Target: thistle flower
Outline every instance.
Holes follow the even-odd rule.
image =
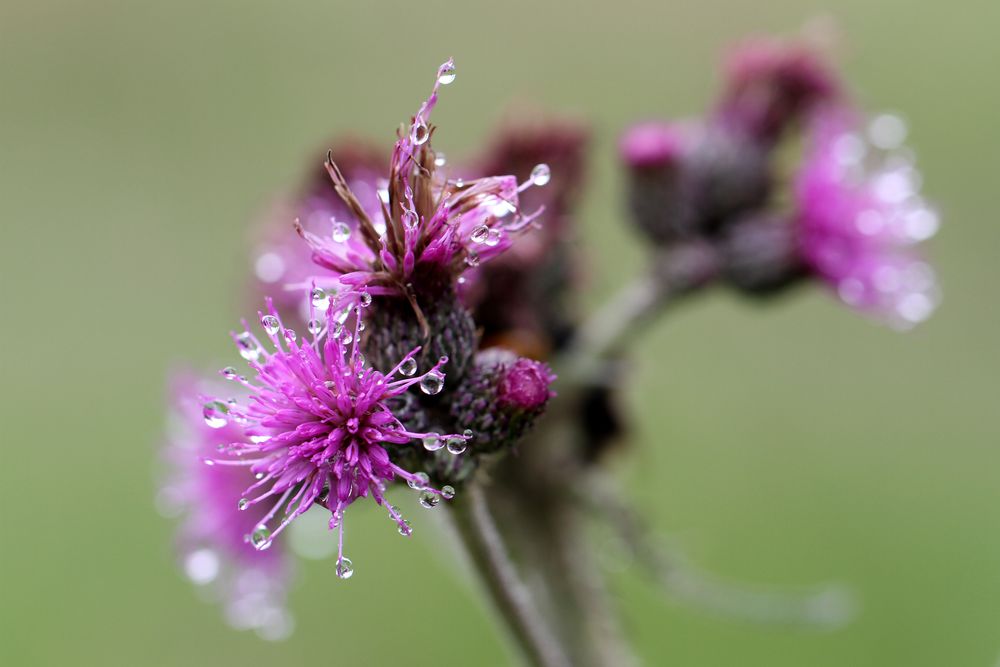
[[[762,143],[771,144],[791,125],[807,115],[811,109],[830,102],[840,96],[842,87],[835,72],[809,44],[775,39],[756,39],[746,42],[733,50],[724,66],[724,88],[715,110],[714,122]]]
[[[337,306],[351,305],[363,287],[371,296],[405,297],[413,302],[419,293],[434,293],[453,287],[457,277],[467,269],[499,255],[511,245],[511,236],[529,227],[539,212],[522,216],[518,195],[532,185],[542,185],[549,180],[548,166],[538,165],[530,180],[520,185],[513,176],[490,176],[469,181],[445,179],[436,169],[444,164],[443,154],[433,152],[430,141],[435,128],[428,124],[441,85],[451,84],[455,77],[454,63],[450,59],[440,67],[431,95],[422,105],[406,129],[402,130],[392,153],[386,190],[381,191],[380,215],[371,215],[330,153],[325,165],[336,191],[351,211],[354,221],[346,225],[347,235],[320,234],[298,226],[299,232],[312,249],[314,263],[337,277],[344,290],[337,298]]]
[[[279,312],[296,313],[301,323],[307,320],[312,294],[318,303],[326,303],[326,289],[336,290],[339,284],[338,276],[318,274],[312,260],[312,249],[294,233],[289,220],[293,220],[303,231],[318,236],[326,236],[354,252],[368,251],[357,231],[357,223],[350,209],[337,192],[326,170],[320,165],[311,170],[301,191],[276,204],[257,233],[254,267],[253,302],[258,303],[266,294],[272,294]],[[385,189],[385,160],[373,146],[355,139],[337,141],[329,154],[339,167],[361,207],[372,218],[381,215],[380,189]]]
[[[165,457],[174,470],[159,492],[157,505],[168,515],[185,514],[178,536],[182,568],[190,580],[223,605],[228,622],[238,629],[252,629],[264,639],[282,639],[292,631],[292,618],[285,605],[291,569],[285,550],[279,548],[266,552],[258,552],[250,545],[250,535],[271,507],[266,501],[245,512],[238,511],[235,499],[255,480],[247,468],[222,465],[209,467],[201,464],[203,457],[219,456],[218,443],[249,442],[237,424],[227,423],[217,430],[205,423],[202,405],[194,399],[199,391],[199,384],[186,374],[175,381],[172,388],[174,410],[171,433],[166,443]]]
[[[911,154],[903,145],[906,132],[904,123],[896,116],[882,115],[873,119],[865,132],[853,113],[838,107],[817,114],[811,126],[810,146],[795,186],[796,218],[801,256],[814,272],[837,291],[842,300],[899,328],[909,328],[929,317],[940,298],[933,271],[916,253],[916,244],[932,236],[938,229],[938,215],[919,194],[920,177]]]
[[[238,425],[241,437],[227,444],[224,458],[205,458],[208,466],[234,466],[251,472],[256,480],[233,499],[244,512],[263,506],[269,507],[250,536],[253,547],[266,550],[290,523],[317,502],[331,511],[330,528],[339,530],[337,572],[342,579],[353,575],[353,567],[343,550],[344,510],[359,498],[369,497],[386,508],[403,536],[412,533],[409,524],[385,498],[386,486],[398,478],[422,492],[421,503],[428,508],[437,504],[440,496],[450,497],[450,490],[430,488],[426,473],[406,471],[394,462],[395,452],[429,436],[465,440],[470,436],[410,432],[390,409],[390,402],[417,384],[426,395],[440,392],[444,384],[443,358],[421,375],[416,375],[415,350],[410,351],[385,375],[367,365],[358,348],[363,324],[361,306],[346,314],[328,308],[324,323],[310,317],[310,340],[299,340],[295,332],[284,327],[270,300],[265,313],[260,313],[261,324],[271,344],[269,349],[248,329],[233,336],[241,354],[248,362],[255,376],[252,380],[230,376],[250,393],[247,405],[231,404],[205,397],[204,414],[208,426]],[[344,327],[352,318],[354,327]]]

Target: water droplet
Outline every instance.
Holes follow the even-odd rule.
[[[423,121],[418,119],[411,127],[410,138],[414,145],[421,145],[427,142],[430,134],[428,127]]]
[[[338,578],[346,580],[352,577],[354,573],[353,562],[348,557],[344,557],[339,559],[336,566],[336,574]]]
[[[494,247],[500,243],[502,236],[500,231],[494,229],[489,231],[487,238],[485,239],[485,243],[487,246]]]
[[[402,222],[405,228],[412,230],[417,227],[418,221],[418,215],[413,209],[404,207],[402,213]]]
[[[420,380],[419,385],[422,392],[428,395],[435,395],[441,392],[444,386],[444,379],[443,375],[435,371],[432,371],[428,373]]]
[[[319,288],[313,288],[311,292],[311,302],[314,309],[321,312],[325,312],[330,306],[330,294],[323,289]]]
[[[475,243],[482,244],[486,242],[490,234],[490,228],[484,224],[481,224],[473,229],[470,235],[470,239]]]
[[[550,181],[551,173],[549,166],[546,164],[542,163],[537,165],[532,169],[530,177],[531,182],[536,186],[544,186]]]
[[[240,511],[246,510],[249,506],[249,500],[246,498],[240,498],[237,506]]]
[[[447,162],[446,154],[442,152],[438,152],[435,154],[435,158],[434,162],[435,166],[439,168],[445,166]]]
[[[238,374],[237,370],[232,366],[228,366],[222,369],[222,375],[226,378],[231,380],[237,378]]]
[[[265,315],[261,317],[261,324],[265,331],[269,335],[273,335],[280,329],[280,324],[277,318],[272,315]]]
[[[407,482],[410,488],[417,490],[421,490],[425,488],[429,482],[429,475],[424,472],[418,472],[414,474],[415,479],[408,479]]]
[[[401,523],[398,526],[398,530],[399,534],[408,537],[412,535],[412,531],[411,524],[409,520],[403,519]]]
[[[408,357],[402,361],[399,368],[399,372],[404,376],[411,377],[417,372],[417,363],[414,357]]]
[[[460,178],[459,178],[455,180],[454,184],[456,188],[460,189],[464,187],[465,183],[464,184],[464,179]]]
[[[265,550],[271,546],[270,533],[266,526],[260,525],[252,532],[250,539],[251,544],[256,550],[261,551]]]
[[[450,485],[445,485],[441,487],[441,494],[444,499],[450,499],[454,498],[456,492],[454,488]]]
[[[427,509],[432,509],[440,503],[440,496],[429,491],[424,491],[419,498],[419,502],[421,506]]]
[[[206,425],[216,429],[224,427],[228,421],[227,415],[229,411],[229,406],[221,401],[213,401],[203,404],[203,415]]]
[[[307,328],[309,333],[314,335],[319,334],[322,329],[323,325],[321,321],[317,319],[311,319],[307,324]]]
[[[354,338],[351,332],[345,330],[340,338],[341,342],[345,345],[348,345],[352,343]]]
[[[236,341],[239,353],[243,359],[250,361],[256,361],[260,356],[262,351],[253,339],[249,332],[243,332],[236,336]]]
[[[428,451],[438,451],[444,444],[443,440],[435,433],[431,433],[424,437],[422,441],[423,443],[423,447]]]
[[[471,267],[477,267],[480,263],[480,259],[479,255],[474,251],[470,251],[467,255],[465,259],[466,264]]]
[[[359,304],[363,307],[368,307],[372,302],[372,296],[366,289],[359,294]]]
[[[263,479],[265,473],[259,472],[254,475],[255,479],[258,480]]]
[[[351,237],[351,229],[346,223],[331,219],[333,223],[331,235],[334,242],[339,243],[344,243]]]
[[[344,331],[343,325],[338,324],[331,333],[332,339],[339,339]]]
[[[293,342],[297,339],[297,335],[295,331],[291,329],[285,329],[283,333],[285,339],[289,342]]]
[[[447,448],[448,452],[454,455],[458,455],[463,453],[466,451],[467,445],[465,440],[461,438],[449,438],[447,441]]]
[[[454,64],[447,63],[439,69],[438,80],[442,85],[448,85],[455,81],[456,75],[456,70]]]
[[[465,429],[463,432],[463,436],[467,439],[471,440],[475,435],[472,429]]]

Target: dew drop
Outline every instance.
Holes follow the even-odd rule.
[[[274,335],[280,329],[280,324],[277,318],[272,315],[264,315],[261,319],[261,324],[265,331],[269,335]]]
[[[354,338],[351,332],[345,330],[340,338],[341,342],[345,345],[348,345],[352,343]]]
[[[477,267],[480,263],[480,258],[478,254],[474,251],[468,253],[465,259],[466,264],[471,267]]]
[[[467,445],[465,440],[461,438],[453,438],[455,437],[447,439],[447,448],[448,452],[454,455],[458,455],[463,453],[467,450]]]
[[[241,498],[238,502],[237,506],[240,511],[245,511],[249,506],[249,500],[246,498]]]
[[[411,127],[410,138],[414,145],[422,145],[428,141],[430,133],[428,127],[423,121],[418,119]]]
[[[398,529],[399,534],[408,537],[412,535],[412,531],[411,524],[409,520],[403,519],[401,524],[399,524]]]
[[[533,185],[538,186],[544,186],[550,181],[551,173],[549,166],[547,164],[541,163],[534,167],[531,172],[530,179]]]
[[[403,376],[411,377],[417,372],[417,363],[414,357],[408,357],[400,363],[399,371]]]
[[[346,580],[352,577],[354,573],[353,562],[348,557],[344,557],[339,559],[336,566],[336,574],[338,578]]]
[[[225,426],[228,421],[227,415],[229,411],[229,406],[221,401],[212,401],[203,404],[203,416],[206,424],[211,428],[217,429]]]
[[[231,380],[237,378],[238,374],[237,370],[233,366],[228,366],[223,368],[221,372],[224,377]]]
[[[495,247],[500,243],[501,239],[501,231],[493,229],[495,230],[489,230],[487,238],[485,240],[485,244],[490,247]]]
[[[297,335],[295,331],[291,329],[285,329],[283,333],[285,339],[289,342],[293,342],[297,339]]]
[[[309,333],[314,335],[319,334],[322,329],[323,324],[320,320],[316,319],[312,319],[308,321],[307,328]]]
[[[443,65],[439,71],[438,78],[439,83],[443,85],[448,85],[455,81],[456,75],[456,70],[454,64],[448,63]]]
[[[331,235],[333,241],[337,243],[344,243],[351,237],[351,229],[346,223],[331,219],[333,223]]]
[[[432,509],[440,503],[440,497],[436,494],[429,491],[424,491],[419,498],[419,502],[421,506],[427,509]]]
[[[436,451],[440,449],[444,446],[444,441],[435,433],[431,433],[424,437],[422,441],[423,443],[423,447],[428,451]]]
[[[372,302],[372,295],[366,290],[359,293],[359,304],[363,307],[368,307]]]
[[[266,526],[260,525],[252,532],[250,539],[251,544],[256,550],[261,551],[265,550],[271,546],[270,533]]]
[[[255,361],[261,356],[261,350],[248,332],[244,331],[236,336],[236,341],[239,353],[243,359],[250,361]]]
[[[425,488],[429,482],[429,476],[424,472],[418,472],[414,474],[415,479],[408,479],[407,482],[409,487],[416,490],[421,490]]]
[[[420,380],[419,385],[422,392],[428,395],[435,395],[441,392],[444,386],[444,376],[434,370],[428,373]]]
[[[330,294],[323,289],[319,288],[313,288],[311,292],[311,302],[314,309],[321,312],[325,312],[330,307]]]
[[[405,208],[404,206],[402,213],[402,222],[405,228],[412,230],[417,227],[418,219],[417,213],[411,208]]]
[[[473,229],[470,235],[470,239],[475,243],[480,244],[486,243],[490,233],[489,227],[484,224],[481,224]]]
[[[441,487],[441,494],[443,498],[449,500],[455,497],[455,488],[450,485],[445,485]]]
[[[447,162],[446,154],[442,152],[437,152],[435,155],[434,165],[439,168],[445,166]]]
[[[475,435],[472,429],[465,429],[463,432],[463,436],[467,439],[471,440],[474,436]]]

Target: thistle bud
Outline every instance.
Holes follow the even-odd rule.
[[[451,414],[459,430],[468,429],[475,435],[469,448],[477,454],[490,453],[514,446],[543,412],[548,401],[554,395],[549,386],[556,378],[547,364],[518,356],[505,350],[495,348],[478,353],[469,374],[456,390],[451,408]]]

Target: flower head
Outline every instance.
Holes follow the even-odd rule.
[[[875,315],[900,328],[908,328],[928,318],[940,298],[932,269],[919,257],[914,245],[932,236],[938,228],[938,215],[919,194],[920,178],[910,154],[904,149],[905,125],[896,116],[882,115],[872,120],[865,132],[852,112],[842,109],[829,109],[817,114],[811,126],[811,141],[804,164],[796,182],[796,222],[802,256],[812,270],[833,287],[848,305]]]
[[[716,121],[765,143],[774,142],[788,126],[803,117],[805,113],[819,105],[828,103],[840,95],[842,86],[836,74],[815,49],[803,42],[793,42],[774,39],[758,39],[744,43],[732,52],[726,63],[724,89],[716,109]]]
[[[203,415],[204,407],[195,399],[200,386],[188,375],[175,380],[172,390],[174,409],[172,427],[165,454],[174,471],[158,493],[158,504],[166,514],[185,514],[178,536],[183,570],[189,579],[223,604],[227,620],[236,628],[253,629],[265,639],[283,639],[291,630],[292,619],[285,606],[290,568],[285,550],[257,551],[250,543],[251,537],[260,521],[273,504],[263,503],[245,512],[239,511],[235,500],[254,481],[253,474],[245,467],[201,465],[202,458],[219,456],[219,443],[249,442],[237,424],[227,423],[217,429],[209,426]]]
[[[352,564],[343,554],[344,510],[359,498],[369,497],[386,508],[402,534],[410,535],[409,523],[385,499],[386,486],[398,478],[424,493],[422,505],[435,506],[443,491],[428,487],[427,474],[406,471],[394,462],[394,452],[414,441],[432,436],[465,441],[469,436],[409,432],[389,405],[416,384],[426,394],[438,393],[444,384],[443,359],[420,375],[416,375],[415,349],[405,356],[385,374],[367,366],[358,346],[363,325],[361,306],[346,314],[329,308],[323,323],[311,318],[309,340],[284,327],[271,302],[259,319],[271,345],[267,347],[248,329],[233,335],[242,356],[249,361],[255,377],[251,380],[233,376],[250,394],[246,405],[225,403],[205,396],[205,418],[209,426],[225,427],[235,423],[241,436],[224,447],[225,458],[205,458],[208,466],[233,466],[249,470],[256,479],[238,496],[238,506],[246,512],[263,505],[271,508],[260,519],[251,541],[256,548],[265,550],[290,523],[317,502],[331,511],[330,528],[339,530],[337,572],[344,579],[353,574]]]
[[[514,176],[490,176],[473,180],[447,179],[436,170],[444,164],[443,155],[432,150],[430,141],[435,128],[428,123],[441,86],[454,81],[454,63],[450,60],[440,67],[431,96],[423,103],[407,127],[402,130],[393,150],[386,187],[379,192],[380,206],[375,216],[358,197],[331,153],[325,165],[335,189],[350,210],[350,219],[342,221],[347,234],[322,234],[299,227],[299,232],[311,248],[314,262],[338,278],[341,286],[347,288],[338,297],[338,305],[350,305],[362,287],[374,296],[412,296],[414,292],[433,291],[453,283],[459,274],[500,254],[511,245],[511,236],[529,227],[537,214],[522,215],[518,195],[530,185],[542,185],[549,180],[548,166],[539,165],[529,181],[519,185]]]

